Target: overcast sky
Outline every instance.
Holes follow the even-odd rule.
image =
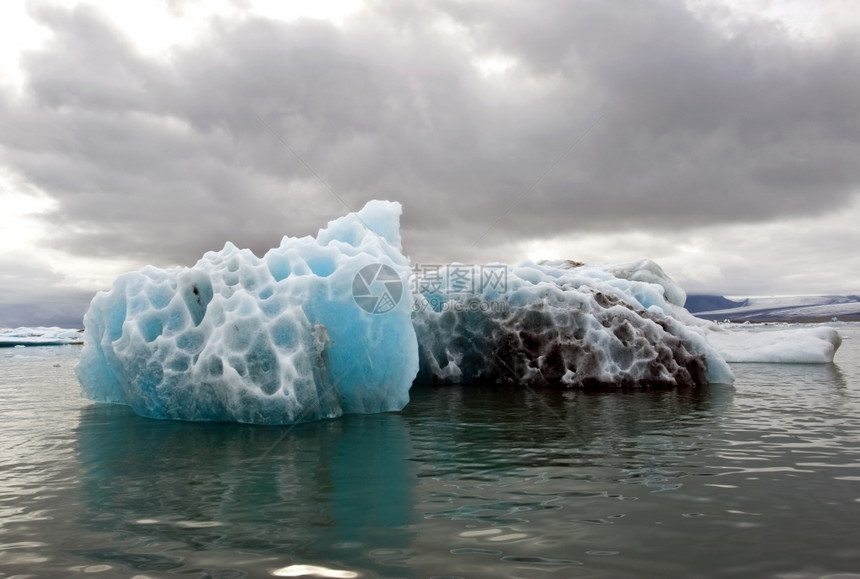
[[[591,263],[652,258],[691,293],[747,295],[860,293],[860,22],[854,1],[734,2],[727,0],[469,0],[287,3],[246,0],[165,0],[161,2],[10,2],[0,8],[0,326],[51,324],[78,326],[91,296],[120,273],[146,266],[192,265],[206,250],[219,250],[228,239],[261,255],[284,235],[304,236],[375,197],[402,202],[404,251],[417,264],[568,258]]]

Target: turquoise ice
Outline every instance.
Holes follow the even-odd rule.
[[[334,220],[315,237],[287,238],[261,258],[228,242],[220,252],[208,252],[193,267],[167,270],[150,267],[118,277],[110,291],[97,294],[86,315],[84,347],[76,372],[86,397],[96,401],[129,405],[140,416],[169,419],[284,424],[338,416],[345,413],[363,413],[399,410],[408,402],[408,392],[418,368],[416,336],[410,319],[412,303],[407,295],[394,302],[384,284],[406,286],[411,269],[402,252],[399,228],[400,204],[373,200],[360,211]],[[355,280],[379,270],[394,274],[395,280],[370,278],[365,296],[353,297]],[[375,297],[386,302],[376,309],[363,307]]]

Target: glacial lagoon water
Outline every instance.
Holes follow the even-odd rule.
[[[138,418],[125,407],[94,404],[82,399],[73,372],[80,346],[0,349],[0,577],[506,577],[695,577],[860,578],[860,325],[842,325],[843,344],[832,365],[733,364],[737,383],[696,389],[582,392],[471,386],[413,386],[410,403],[402,412],[355,416],[288,427],[170,422]]]

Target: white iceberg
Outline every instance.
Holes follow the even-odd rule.
[[[0,347],[29,346],[40,346],[74,344],[81,344],[83,340],[83,330],[40,326],[34,327],[0,328]]]
[[[762,327],[755,329],[716,329],[708,333],[708,339],[711,344],[727,362],[738,363],[828,363],[833,361],[836,352],[841,344],[841,338],[837,330],[827,327],[776,329]]]

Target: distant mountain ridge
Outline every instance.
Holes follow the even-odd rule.
[[[746,306],[749,300],[734,301],[719,295],[688,295],[685,305],[685,308],[692,313],[714,311],[731,309]]]
[[[830,321],[835,318],[839,321],[860,321],[860,295],[801,296],[769,297],[754,297],[732,300],[723,296],[698,294],[688,296],[685,306],[689,311],[698,317],[710,320],[752,321],[823,322]]]

